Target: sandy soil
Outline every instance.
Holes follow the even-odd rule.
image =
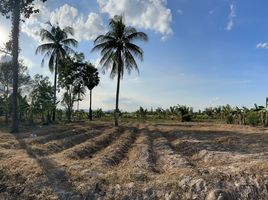
[[[208,200],[225,199],[268,199],[268,128],[257,128],[245,126],[205,123],[177,123],[171,122],[159,123],[147,122],[149,123],[128,122],[122,123],[121,128],[116,128],[109,122],[95,122],[93,123],[85,123],[44,127],[37,128],[33,130],[26,130],[18,135],[13,135],[0,130],[0,199],[54,200],[116,199],[162,199],[166,200],[185,199],[204,199]]]

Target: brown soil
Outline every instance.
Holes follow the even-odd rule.
[[[19,135],[13,135],[0,130],[0,199],[9,200],[18,199],[22,200],[35,199],[55,200],[115,199],[162,199],[166,200],[179,199],[205,199],[209,200],[224,199],[268,199],[268,129],[245,126],[205,123],[125,123],[119,128],[114,128],[111,123],[103,122],[85,123],[44,127],[33,130],[26,130]]]

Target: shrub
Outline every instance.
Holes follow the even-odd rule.
[[[260,120],[260,118],[257,112],[252,112],[254,111],[248,113],[246,123],[249,125],[255,126],[259,124]]]
[[[234,120],[234,116],[230,114],[230,116],[229,114],[226,118],[226,123],[229,124],[233,124],[235,119]]]

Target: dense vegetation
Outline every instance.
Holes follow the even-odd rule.
[[[100,80],[97,70],[90,61],[85,61],[84,53],[76,52],[73,48],[79,44],[73,37],[74,31],[72,27],[62,27],[48,23],[49,29],[40,29],[40,37],[45,43],[37,47],[36,54],[43,54],[42,67],[48,58],[48,65],[50,72],[54,73],[54,85],[50,82],[48,77],[37,74],[33,77],[29,77],[27,67],[18,61],[19,49],[19,29],[21,21],[21,13],[27,18],[33,13],[40,12],[34,8],[34,1],[24,1],[16,0],[4,1],[0,0],[1,7],[0,12],[9,19],[11,14],[12,24],[12,37],[5,47],[0,49],[1,52],[11,56],[10,61],[0,63],[0,81],[1,85],[0,94],[0,116],[4,116],[7,124],[12,115],[12,132],[19,132],[19,122],[28,122],[32,124],[41,122],[47,124],[57,121],[66,121],[71,122],[74,118],[80,120],[86,117],[93,120],[92,105],[92,90],[99,84]],[[123,77],[124,71],[128,71],[130,73],[132,69],[139,70],[135,58],[143,59],[143,50],[138,46],[133,43],[137,40],[147,41],[148,37],[145,33],[136,31],[136,29],[125,25],[122,16],[115,16],[109,23],[110,29],[107,33],[96,38],[92,51],[99,50],[102,56],[100,63],[104,72],[111,67],[111,78],[117,77],[116,107],[114,112],[115,122],[115,126],[118,126],[119,108],[119,95],[120,81]],[[79,109],[79,102],[85,98],[87,88],[90,92],[90,96],[89,115]],[[64,91],[61,99],[57,98],[57,92],[60,90]],[[103,115],[101,109],[95,112],[98,118]],[[77,111],[74,113],[74,104],[77,103]],[[59,102],[64,109],[59,109]],[[28,85],[29,87],[25,90]]]

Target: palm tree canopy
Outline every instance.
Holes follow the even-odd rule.
[[[86,87],[90,90],[91,90],[99,84],[100,80],[99,74],[97,69],[90,63],[85,63],[81,71],[81,75],[83,78],[84,83]]]
[[[110,31],[103,35],[98,36],[94,42],[94,47],[91,51],[100,51],[102,57],[100,63],[103,67],[102,69],[104,73],[111,67],[111,73],[110,75],[112,79],[118,74],[122,79],[125,69],[129,73],[134,69],[139,72],[137,64],[135,60],[135,56],[136,57],[143,61],[143,50],[138,46],[133,43],[138,40],[143,41],[148,41],[148,36],[142,32],[138,32],[135,28],[126,26],[123,21],[123,16],[116,16],[109,22]]]
[[[40,53],[44,54],[44,58],[42,60],[42,67],[44,64],[45,59],[49,59],[48,66],[49,64],[49,69],[52,73],[54,70],[54,66],[56,62],[56,60],[62,58],[66,55],[72,53],[74,53],[73,49],[70,48],[70,46],[76,47],[78,43],[75,39],[67,37],[70,35],[72,36],[74,35],[74,31],[72,27],[66,27],[62,29],[57,25],[58,26],[53,26],[50,22],[46,23],[50,26],[50,30],[43,29],[42,28],[40,32],[41,40],[48,42],[39,46],[36,50],[36,54]]]

